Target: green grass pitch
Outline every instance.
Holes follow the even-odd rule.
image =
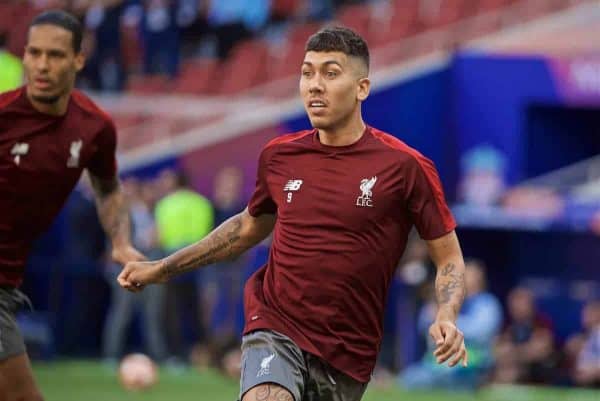
[[[225,378],[214,372],[200,373],[192,369],[177,373],[161,370],[159,383],[148,391],[137,393],[127,392],[120,387],[115,372],[95,361],[64,361],[49,363],[34,363],[34,372],[47,401],[228,401],[236,401],[239,383]],[[494,386],[475,393],[442,393],[438,392],[408,393],[395,389],[382,390],[370,388],[363,401],[495,401],[599,401],[598,392],[590,390],[575,390],[506,386]]]

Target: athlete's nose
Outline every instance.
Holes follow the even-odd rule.
[[[41,54],[37,59],[36,67],[39,73],[40,72],[47,72],[49,69],[49,62],[48,58],[45,54]]]
[[[319,93],[323,93],[324,91],[324,87],[322,79],[319,74],[316,74],[314,78],[310,81],[309,92],[310,94]]]

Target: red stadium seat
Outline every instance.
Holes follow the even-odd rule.
[[[546,1],[529,2],[525,2],[518,5],[518,14],[519,18],[523,21],[528,21],[536,18],[541,16],[545,14],[556,10],[562,6],[563,1],[559,0],[544,0]]]
[[[316,23],[304,23],[302,24],[298,24],[291,27],[288,36],[289,40],[293,42],[300,42],[304,44],[312,34],[316,33],[321,27],[321,25]]]
[[[133,93],[138,94],[151,94],[164,92],[168,92],[171,86],[170,81],[168,77],[163,75],[151,75],[147,76],[133,76],[129,77],[127,84],[127,90]]]
[[[337,14],[336,19],[342,25],[352,29],[360,34],[365,40],[369,41],[369,39],[371,28],[371,11],[370,7],[363,5],[351,5],[342,8]]]
[[[274,49],[270,49],[267,61],[266,70],[267,80],[272,81],[293,76],[300,76],[301,65],[304,55],[305,43],[299,40],[295,42],[288,41],[280,48]]]
[[[27,42],[27,33],[30,22],[40,10],[35,9],[27,4],[27,1],[13,5],[10,24],[10,29],[7,47],[10,52],[20,57],[23,55],[24,49]]]
[[[235,47],[223,66],[223,77],[219,89],[219,93],[224,94],[229,94],[248,89],[260,82],[266,74],[266,61],[268,54],[268,49],[266,44],[259,40],[254,40],[250,41],[245,41],[239,44]]]
[[[220,65],[219,60],[207,59],[201,59],[197,60],[191,60],[185,63],[182,67],[178,78],[173,88],[175,92],[189,94],[203,95],[212,94],[216,91],[219,81],[214,82],[218,76],[216,73]]]
[[[477,11],[479,12],[483,12],[495,10],[507,5],[508,5],[508,1],[506,0],[479,0],[477,3]]]
[[[270,82],[284,78],[295,76],[299,77],[307,39],[321,28],[320,24],[310,23],[308,24],[300,24],[291,28],[286,40],[279,45],[272,45],[268,50],[267,60],[265,68],[266,74],[266,79]]]
[[[292,76],[299,76],[307,39],[321,28],[320,24],[310,23],[308,24],[300,24],[291,28],[286,40],[277,45],[271,45],[268,49],[266,60],[265,71],[266,79],[270,82],[280,79]]]
[[[433,7],[425,12],[422,16],[422,20],[425,25],[431,28],[441,27],[455,22],[469,15],[469,1],[465,0],[440,0],[438,8]]]
[[[271,7],[271,14],[279,18],[288,18],[293,17],[296,13],[300,4],[300,0],[273,0]]]
[[[121,25],[121,52],[126,70],[134,71],[139,69],[142,63],[142,47],[139,38],[139,28],[137,25],[131,26]]]
[[[117,127],[120,130],[126,129],[140,124],[144,121],[144,117],[138,114],[133,114],[121,115],[112,113],[112,116]]]
[[[419,22],[419,0],[407,0],[403,1],[397,1],[392,5],[390,9],[380,9],[372,13],[372,31],[370,37],[371,43],[376,46],[383,45],[399,40],[415,33],[420,29]]]
[[[14,23],[13,8],[12,4],[8,3],[0,3],[0,32],[8,33],[12,27]]]

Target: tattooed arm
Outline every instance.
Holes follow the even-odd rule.
[[[440,364],[450,359],[449,366],[454,366],[462,360],[464,367],[467,362],[467,357],[463,333],[454,325],[465,297],[464,261],[456,233],[454,231],[442,237],[427,243],[430,256],[437,268],[437,273],[435,285],[438,308],[436,318],[429,331],[436,344],[434,355]]]
[[[258,217],[251,216],[246,209],[241,213],[230,218],[197,243],[191,245],[163,259],[157,261],[130,263],[126,265],[118,279],[119,283],[125,288],[134,291],[141,289],[146,284],[165,282],[176,275],[193,270],[206,265],[221,261],[235,258],[267,237],[273,229],[275,222],[275,215],[262,215]]]
[[[128,208],[117,177],[107,179],[103,179],[89,173],[90,180],[95,194],[97,211],[101,223],[112,244],[112,257],[117,263],[125,264],[130,261],[143,260],[146,258],[130,245],[130,224]]]

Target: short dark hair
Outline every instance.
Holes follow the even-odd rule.
[[[75,53],[79,53],[81,50],[83,31],[82,25],[76,17],[62,10],[50,10],[40,14],[34,18],[29,27],[30,28],[39,25],[54,25],[62,28],[72,33],[72,46]]]
[[[305,51],[326,52],[341,52],[347,55],[360,58],[365,64],[368,72],[370,63],[370,59],[368,46],[364,39],[358,34],[349,28],[337,26],[323,28],[310,36],[306,44]]]

